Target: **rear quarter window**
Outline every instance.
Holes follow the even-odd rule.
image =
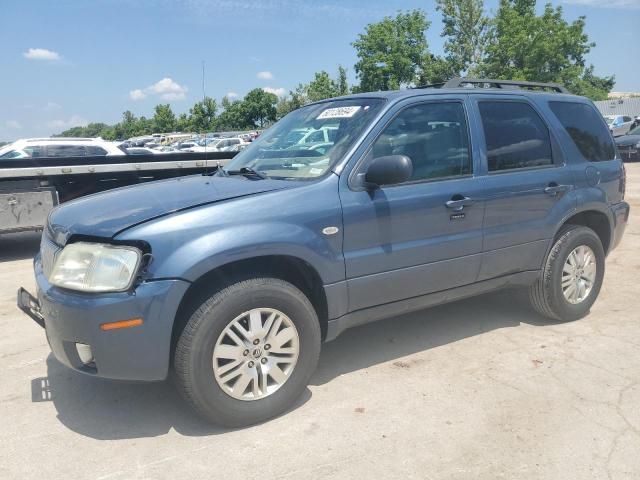
[[[594,162],[611,160],[615,158],[615,147],[611,135],[602,119],[601,115],[591,106],[580,102],[548,102],[551,110],[563,126],[584,158],[589,161]]]

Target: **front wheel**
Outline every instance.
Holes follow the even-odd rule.
[[[321,334],[316,312],[306,296],[296,287],[279,279],[267,278],[256,278],[237,283],[215,293],[196,310],[187,323],[177,343],[174,363],[178,387],[183,395],[196,411],[211,422],[232,427],[254,424],[282,413],[300,396],[316,366],[319,357]]]
[[[532,306],[541,314],[554,320],[567,321],[578,319],[586,315],[598,296],[603,280],[605,264],[605,256],[603,247],[600,239],[594,231],[587,227],[572,225],[566,225],[559,233],[548,255],[541,275],[535,284],[530,287],[529,296]]]

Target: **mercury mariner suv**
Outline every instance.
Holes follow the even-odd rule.
[[[159,381],[171,375],[188,403],[207,420],[229,426],[251,425],[283,412],[302,394],[316,366],[322,344],[353,326],[506,287],[525,287],[535,311],[558,322],[583,318],[597,298],[603,279],[606,255],[622,240],[630,208],[624,200],[625,172],[606,123],[590,100],[570,94],[559,85],[457,78],[439,86],[352,95],[310,104],[287,115],[216,173],[157,181],[96,194],[64,204],[50,214],[34,264],[37,295],[19,290],[18,306],[44,328],[53,353],[60,362],[87,375],[126,380]],[[287,141],[293,131],[334,130],[327,148],[317,149]]]

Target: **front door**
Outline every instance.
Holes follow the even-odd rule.
[[[372,159],[390,155],[407,155],[413,162],[413,176],[408,182],[366,191],[357,191],[342,183],[340,193],[344,219],[344,250],[349,297],[349,306],[351,311],[440,291],[474,282],[479,271],[482,243],[482,226],[484,205],[480,180],[474,176],[470,137],[463,96],[456,96],[407,105],[399,110],[369,148],[357,170],[361,172]]]

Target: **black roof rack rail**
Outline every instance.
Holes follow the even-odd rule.
[[[414,89],[418,89],[435,88],[442,88],[445,86],[446,82],[437,82],[439,83],[427,84],[419,85],[408,88]]]
[[[570,93],[564,86],[554,83],[548,83],[510,80],[486,79],[467,78],[461,77],[457,77],[449,80],[444,84],[444,88],[459,88],[468,85],[474,86],[477,85],[488,85],[492,88],[508,89],[545,90],[551,90],[560,93]]]

